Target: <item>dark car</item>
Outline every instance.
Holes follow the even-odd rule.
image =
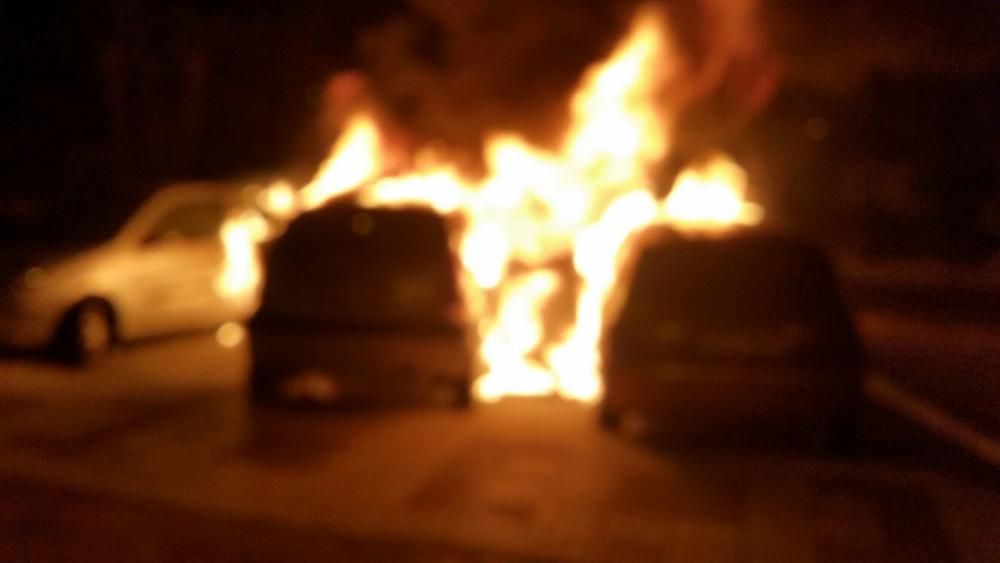
[[[862,356],[852,322],[839,297],[833,273],[822,251],[807,243],[780,235],[748,232],[722,237],[691,237],[663,231],[645,232],[641,249],[631,266],[631,284],[624,284],[617,315],[604,334],[602,346],[605,392],[600,417],[605,426],[618,426],[624,413],[638,413],[661,432],[687,437],[725,433],[727,437],[754,438],[772,436],[771,432],[801,434],[831,446],[849,446],[858,418]]]
[[[267,401],[284,396],[345,400],[410,398],[435,395],[461,407],[470,403],[472,356],[464,308],[457,281],[457,263],[449,245],[446,220],[426,209],[364,209],[349,203],[340,203],[300,216],[267,251],[264,288],[260,308],[249,324],[252,358],[250,393],[255,401]]]

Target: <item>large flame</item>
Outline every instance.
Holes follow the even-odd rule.
[[[220,234],[225,252],[225,260],[221,271],[215,281],[216,292],[225,299],[236,302],[254,299],[261,275],[257,243],[265,238],[266,225],[257,214],[249,212],[227,220],[222,227]]]
[[[558,150],[540,149],[513,133],[497,133],[486,138],[484,159],[488,172],[482,180],[468,180],[440,158],[418,158],[411,173],[386,177],[377,121],[363,113],[354,117],[313,181],[300,190],[298,204],[276,201],[283,208],[313,209],[338,196],[353,192],[364,206],[427,206],[441,213],[459,213],[465,218],[455,244],[466,275],[463,286],[471,306],[479,307],[480,357],[484,367],[475,387],[478,398],[489,401],[509,395],[553,394],[586,402],[598,400],[601,390],[598,340],[605,323],[604,304],[617,279],[622,246],[636,231],[660,222],[684,228],[718,229],[737,224],[755,224],[761,220],[762,209],[743,200],[747,177],[737,165],[721,155],[680,174],[670,196],[658,201],[653,194],[653,171],[671,149],[670,116],[664,113],[662,99],[677,67],[664,21],[655,11],[640,12],[628,34],[607,60],[591,67],[571,101],[571,124]],[[541,310],[555,295],[565,291],[577,291],[575,317],[569,329],[548,329]],[[562,278],[554,262],[571,257],[576,280]]]
[[[301,206],[307,210],[316,208],[332,198],[355,189],[364,182],[371,179],[380,171],[381,165],[380,137],[374,119],[364,113],[353,117],[348,123],[347,132],[334,146],[330,157],[324,162],[315,178],[300,191]]]

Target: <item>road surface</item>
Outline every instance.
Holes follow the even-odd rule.
[[[969,562],[997,560],[1000,553],[1000,478],[954,450],[875,406],[867,410],[861,452],[848,458],[787,450],[677,450],[636,437],[613,435],[599,429],[589,408],[549,399],[513,400],[463,411],[415,407],[366,410],[298,411],[250,408],[245,401],[246,349],[219,347],[208,334],[154,342],[120,351],[91,370],[76,370],[27,359],[0,359],[0,561],[252,560],[257,561],[727,561],[842,562],[846,561]]]

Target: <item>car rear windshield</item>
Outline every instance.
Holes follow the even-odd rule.
[[[831,270],[821,252],[807,245],[783,240],[749,238],[730,240],[679,240],[651,247],[642,254],[636,267],[628,295],[617,324],[621,335],[640,345],[654,343],[661,349],[700,355],[777,356],[812,353],[826,346],[828,350],[836,339],[847,340],[849,330]]]
[[[367,210],[348,205],[337,205],[305,215],[297,220],[267,253],[265,287],[261,311],[262,315],[293,321],[343,325],[348,327],[433,326],[446,324],[458,298],[454,267],[444,220],[432,212],[421,210]]]

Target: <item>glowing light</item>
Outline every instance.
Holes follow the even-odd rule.
[[[274,216],[283,219],[288,219],[294,217],[298,212],[298,198],[295,190],[288,182],[280,181],[269,186],[261,191],[257,195],[257,202],[261,209]]]
[[[759,205],[744,202],[747,181],[745,172],[737,165],[725,157],[717,156],[702,167],[685,170],[679,176],[672,191],[664,202],[663,209],[666,216],[670,221],[683,228],[725,228],[732,225],[758,225],[763,218],[763,210]]]
[[[218,344],[223,347],[228,348],[233,348],[242,343],[245,337],[245,329],[240,323],[229,322],[222,325],[216,330],[215,337]]]
[[[481,352],[484,361],[490,366],[490,370],[478,380],[475,389],[477,396],[486,401],[494,401],[505,395],[537,395],[550,393],[557,387],[552,375],[542,364],[527,357],[542,342],[540,304],[559,288],[559,277],[551,271],[533,272],[508,284],[503,291],[499,316],[494,326],[489,329],[483,341]]]
[[[306,210],[313,209],[335,197],[356,189],[359,185],[378,176],[381,167],[380,148],[380,136],[374,120],[366,114],[360,114],[351,119],[347,125],[345,133],[335,145],[330,156],[322,165],[315,179],[299,191],[301,207]]]
[[[261,275],[257,244],[264,234],[260,230],[260,225],[256,220],[260,215],[248,213],[226,221],[222,229],[221,236],[225,253],[224,267],[216,280],[216,290],[220,296],[234,300],[255,298]]]
[[[374,207],[397,206],[428,206],[439,213],[446,214],[457,210],[465,203],[467,195],[467,187],[463,185],[456,174],[450,170],[439,170],[424,174],[417,174],[401,177],[386,178],[378,181],[359,193],[359,202],[363,205]]]
[[[472,277],[478,287],[484,289],[495,289],[503,279],[511,250],[504,232],[500,226],[496,224],[483,222],[475,226],[462,240],[460,256],[464,267]]]

